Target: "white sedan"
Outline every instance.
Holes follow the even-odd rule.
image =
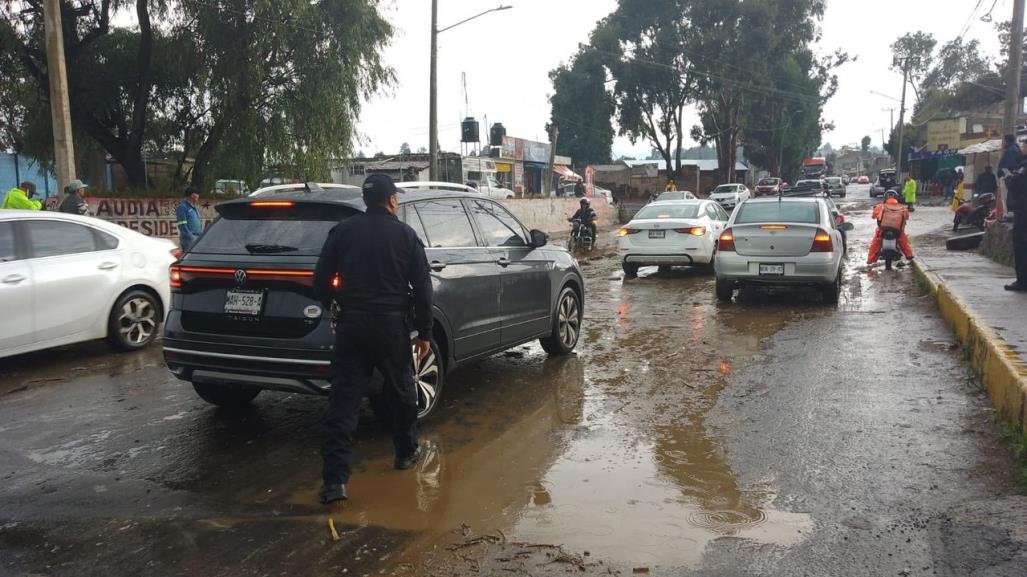
[[[716,187],[709,196],[709,199],[717,202],[726,209],[732,209],[740,203],[752,197],[751,193],[747,187],[743,184],[723,184]]]
[[[663,267],[679,265],[698,265],[710,270],[712,266],[717,238],[729,219],[729,215],[718,203],[707,200],[654,201],[640,209],[629,223],[619,230],[619,254],[624,272],[629,276],[636,276],[639,266],[656,265]]]
[[[0,358],[76,342],[104,338],[114,347],[125,350],[139,349],[153,341],[170,303],[168,268],[181,252],[171,240],[154,239],[101,219],[61,213],[20,210],[0,210],[0,319]]]
[[[839,222],[833,211],[834,205],[827,196],[789,197],[763,198],[745,201],[735,210],[727,227],[719,236],[716,257],[716,296],[721,302],[731,301],[734,289],[749,285],[813,286],[820,289],[826,303],[837,303],[840,294],[845,250],[844,232],[852,230],[853,224]]]

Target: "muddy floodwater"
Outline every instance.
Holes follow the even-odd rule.
[[[872,229],[865,186],[841,204],[853,222],[841,303],[826,307],[814,291],[744,291],[729,305],[715,302],[712,277],[686,269],[642,268],[638,278],[624,280],[609,234],[594,253],[579,256],[587,281],[584,333],[575,355],[551,359],[533,342],[450,374],[441,405],[421,427],[426,457],[413,471],[392,471],[389,435],[369,416],[361,429],[349,502],[328,508],[317,505],[321,398],[263,392],[247,413],[224,413],[205,404],[164,370],[157,348],[135,355],[112,355],[94,343],[0,361],[0,575],[540,575],[563,574],[750,575],[962,575],[986,569],[993,575],[1022,575],[1020,540],[992,528],[984,515],[968,520],[971,511],[998,510],[1021,493],[1008,449],[1000,444],[988,401],[966,370],[949,330],[906,270],[868,270],[862,265]]]

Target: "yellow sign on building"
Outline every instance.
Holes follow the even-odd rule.
[[[927,127],[927,151],[931,152],[941,150],[958,150],[961,144],[961,136],[965,131],[966,118],[950,118],[929,121]]]

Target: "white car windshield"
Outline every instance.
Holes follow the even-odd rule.
[[[733,194],[738,192],[736,185],[722,185],[715,188],[712,194]]]

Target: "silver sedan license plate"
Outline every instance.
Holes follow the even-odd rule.
[[[768,276],[779,276],[784,275],[785,272],[783,264],[759,264],[759,275]]]
[[[226,314],[231,314],[257,316],[261,311],[263,295],[263,291],[241,290],[227,290],[224,308]]]
[[[660,239],[665,238],[666,231],[662,230],[649,230],[648,237],[652,239]]]

